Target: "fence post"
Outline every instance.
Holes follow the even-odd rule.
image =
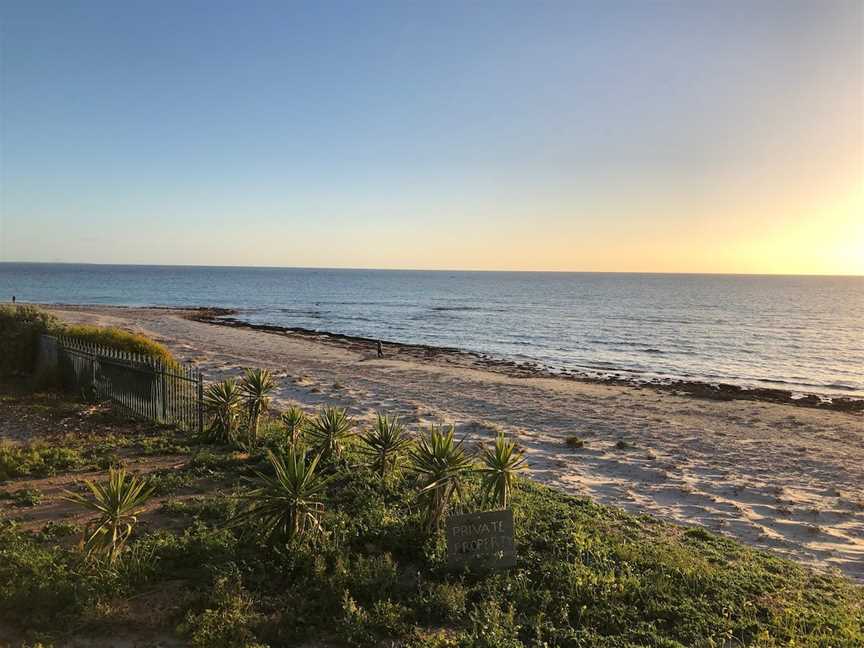
[[[95,351],[91,351],[91,357],[90,355],[92,372],[91,382],[94,401],[98,398],[96,394],[97,373],[96,360],[96,356]]]
[[[198,434],[203,435],[204,420],[203,403],[203,374],[199,371],[197,374],[197,407],[198,429]]]
[[[167,381],[167,371],[165,366],[160,364],[158,376],[159,374],[161,380],[162,422],[167,424],[168,420],[168,409],[167,400],[168,396]]]

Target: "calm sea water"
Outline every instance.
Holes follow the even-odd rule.
[[[552,369],[574,369],[603,374],[615,372],[637,378],[678,378],[784,388],[799,392],[864,396],[864,277],[832,277],[397,271],[36,264],[0,263],[0,298],[51,303],[229,307],[239,309],[241,319],[405,342],[462,348],[504,358],[536,361]]]

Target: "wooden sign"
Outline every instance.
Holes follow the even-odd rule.
[[[452,568],[466,565],[491,568],[513,567],[516,563],[516,557],[514,541],[514,530],[512,510],[507,510],[473,513],[449,516],[446,522],[446,530],[448,553],[448,562]]]

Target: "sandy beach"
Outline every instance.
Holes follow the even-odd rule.
[[[385,358],[379,359],[372,344],[342,339],[255,330],[195,321],[191,311],[144,308],[51,306],[56,315],[70,322],[117,326],[146,334],[167,345],[180,359],[197,363],[211,380],[232,374],[247,366],[268,367],[280,378],[277,408],[295,402],[311,409],[324,402],[346,406],[359,421],[371,418],[377,410],[396,413],[415,431],[432,422],[450,422],[473,443],[489,440],[500,430],[516,437],[528,452],[532,478],[598,501],[688,525],[698,525],[822,569],[835,570],[864,582],[864,415],[855,413],[752,400],[710,400],[648,387],[579,381],[495,368],[471,355],[385,347]],[[574,435],[585,442],[582,448],[568,446],[565,441]]]

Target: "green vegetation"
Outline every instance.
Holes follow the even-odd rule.
[[[16,373],[29,373],[33,371],[37,353],[39,338],[42,334],[54,332],[61,327],[59,320],[45,311],[29,305],[13,305],[5,304],[0,306],[0,376]]]
[[[265,369],[246,369],[239,385],[240,392],[247,411],[247,445],[253,448],[258,445],[258,440],[261,416],[267,411],[270,401],[270,396],[276,385],[271,373]]]
[[[208,385],[204,392],[204,406],[210,417],[210,422],[205,431],[205,436],[207,440],[217,443],[233,444],[237,443],[242,405],[242,394],[236,381],[232,378],[228,378],[220,382]]]
[[[420,484],[419,495],[421,500],[425,505],[425,525],[428,531],[440,528],[453,496],[463,497],[463,479],[472,466],[472,461],[465,451],[462,441],[457,443],[454,438],[454,430],[451,425],[445,432],[439,426],[432,426],[427,436],[421,437],[415,447],[411,451],[412,469],[417,476]]]
[[[488,501],[491,495],[491,501],[501,509],[509,507],[511,494],[517,474],[525,468],[526,462],[523,454],[516,446],[515,442],[506,439],[503,433],[499,433],[492,448],[484,448],[481,456],[482,460],[482,466],[479,471],[482,477],[482,487],[483,499]]]
[[[402,456],[410,444],[410,440],[403,426],[397,417],[378,414],[376,418],[376,423],[370,431],[359,436],[365,447],[360,449],[370,460],[370,466],[383,479],[394,473],[399,467]]]
[[[91,538],[99,527],[99,561],[85,561],[71,538],[82,530],[67,518],[29,527],[0,516],[0,627],[20,630],[22,642],[63,645],[72,638],[108,635],[131,628],[144,632],[172,629],[190,646],[404,646],[408,648],[538,648],[542,646],[626,648],[853,646],[864,645],[864,589],[842,578],[822,574],[699,529],[688,529],[592,503],[519,477],[522,458],[516,445],[502,437],[476,458],[454,438],[453,428],[432,428],[418,440],[398,448],[408,458],[406,470],[394,470],[392,461],[369,461],[382,453],[362,438],[398,428],[389,417],[357,440],[345,434],[344,412],[319,421],[318,452],[332,435],[339,439],[339,459],[332,449],[328,466],[295,443],[285,443],[286,427],[279,418],[261,420],[261,447],[240,452],[234,446],[186,440],[172,432],[135,427],[94,438],[66,439],[57,447],[76,459],[66,465],[28,447],[8,462],[30,475],[57,473],[132,454],[154,464],[145,482],[110,470],[108,483],[71,497],[98,512],[85,533]],[[450,570],[440,523],[457,493],[468,511],[490,497],[500,506],[506,499],[514,515],[518,565],[503,571]],[[18,516],[46,505],[27,495],[34,508],[4,508]],[[148,487],[159,500],[139,514]],[[157,449],[188,454],[158,461]],[[4,483],[13,500],[24,486]]]
[[[77,493],[67,492],[64,498],[98,514],[85,531],[84,538],[84,551],[88,559],[103,559],[113,565],[120,557],[137,521],[137,514],[153,493],[153,488],[144,481],[127,474],[125,469],[114,470],[112,467],[109,471],[107,482],[102,484],[89,481],[85,482],[91,493],[90,497]]]
[[[317,470],[320,454],[307,461],[306,451],[292,445],[287,451],[284,459],[267,450],[268,459],[275,473],[274,478],[257,471],[253,489],[241,496],[250,504],[247,509],[233,518],[232,523],[236,525],[251,521],[253,525],[259,528],[268,541],[288,543],[304,535],[308,530],[323,531],[320,520],[324,505],[320,499],[326,483]]]
[[[38,442],[28,445],[13,445],[6,442],[0,442],[0,482],[19,477],[44,477],[77,467],[83,463],[83,459],[80,453],[76,449]]]
[[[112,327],[101,327],[86,325],[66,325],[56,333],[79,340],[77,341],[107,347],[119,351],[149,356],[161,361],[168,365],[176,365],[177,361],[166,347],[143,335]]]
[[[13,492],[0,492],[0,499],[4,499],[13,501],[17,507],[30,507],[38,505],[43,500],[43,496],[40,491],[33,489],[23,489]]]
[[[353,421],[349,418],[345,409],[333,407],[324,407],[315,418],[309,421],[307,428],[307,434],[325,462],[342,456],[344,446],[353,433]]]
[[[111,327],[100,327],[85,325],[67,325],[48,312],[35,306],[2,304],[0,308],[0,377],[15,374],[30,374],[35,370],[40,335],[47,334],[71,337],[81,342],[99,345],[120,351],[146,355],[156,358],[170,365],[176,365],[177,361],[164,346],[142,335]]]
[[[304,429],[307,423],[307,417],[304,411],[296,406],[292,406],[280,415],[280,420],[284,426],[287,437],[286,438],[288,445],[295,446],[301,443]]]

